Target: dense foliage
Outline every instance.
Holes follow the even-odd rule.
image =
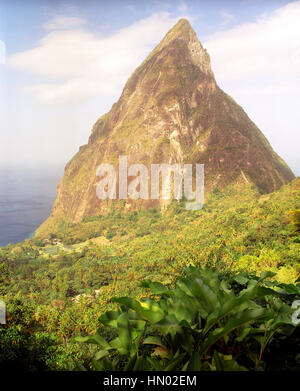
[[[262,196],[251,186],[231,186],[220,192],[217,188],[200,211],[186,211],[183,203],[174,202],[165,210],[150,209],[125,213],[121,203],[116,203],[114,210],[107,215],[91,217],[77,224],[68,224],[62,220],[60,227],[43,237],[36,237],[18,244],[0,248],[0,299],[7,303],[8,321],[6,325],[0,326],[1,352],[13,352],[0,354],[0,367],[17,362],[29,369],[71,369],[81,365],[88,367],[96,347],[70,343],[73,337],[95,333],[99,328],[99,315],[118,308],[117,303],[110,300],[112,296],[134,297],[138,300],[146,296],[145,290],[139,285],[142,280],[152,280],[170,287],[188,266],[211,268],[224,276],[232,272],[239,274],[246,271],[253,275],[259,275],[267,269],[275,274],[270,280],[293,285],[300,276],[299,257],[299,178],[274,193]],[[102,328],[103,336],[108,339],[114,337],[114,331]]]
[[[209,269],[203,270],[190,267],[185,276],[178,279],[174,289],[169,289],[161,283],[145,281],[141,285],[152,290],[153,296],[137,300],[129,297],[113,298],[112,301],[119,303],[121,307],[115,311],[109,311],[99,317],[99,321],[105,326],[116,329],[118,336],[108,342],[101,335],[101,328],[98,334],[85,337],[76,337],[77,341],[100,346],[92,362],[96,370],[229,370],[266,370],[273,369],[273,362],[264,360],[263,353],[278,333],[282,341],[293,335],[293,342],[300,346],[299,332],[296,336],[296,327],[292,320],[293,308],[282,300],[300,295],[300,282],[296,285],[279,284],[265,279],[275,275],[269,272],[262,273],[260,278],[240,275],[227,278]],[[291,349],[287,368],[294,369],[300,364],[300,351]],[[143,345],[153,345],[155,350],[144,349]],[[281,356],[283,370],[285,357]]]

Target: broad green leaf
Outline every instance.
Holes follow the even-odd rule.
[[[173,371],[177,369],[180,364],[183,360],[186,354],[187,353],[184,353],[175,358],[170,362],[168,364],[164,369],[164,371]]]
[[[79,342],[83,343],[100,345],[102,348],[107,349],[111,349],[111,347],[110,345],[104,338],[97,334],[94,335],[83,337],[80,336],[75,338],[76,341]]]
[[[124,368],[124,371],[132,371],[135,365],[137,358],[137,354],[134,355],[130,358],[128,362]]]
[[[132,347],[131,334],[130,325],[126,313],[122,313],[119,317],[117,321],[118,329],[118,333],[121,344],[121,346],[126,353],[132,354]]]
[[[141,318],[147,320],[152,323],[155,323],[162,319],[164,315],[164,313],[159,307],[155,307],[153,311],[151,307],[149,304],[145,303],[138,302],[137,300],[130,298],[124,297],[122,298],[113,298],[112,301],[116,302],[122,305],[124,305],[134,310],[139,314]]]
[[[219,355],[217,351],[214,351],[213,357],[214,359],[215,366],[217,371],[223,371],[224,369],[223,363],[222,360]]]
[[[108,358],[104,358],[101,362],[102,366],[104,371],[115,371],[116,369],[114,365]]]
[[[133,366],[133,371],[142,371],[148,369],[146,368],[147,364],[147,361],[143,358],[145,357],[140,357],[136,359],[134,367]]]
[[[153,367],[155,371],[162,371],[163,369],[163,367],[159,361],[154,358],[148,357],[147,356],[147,360],[152,367]]]
[[[276,276],[276,273],[269,271],[264,271],[266,272],[262,272],[260,276],[259,281],[261,281],[267,278],[270,278]]]
[[[92,362],[92,364],[95,370],[98,371],[102,371],[104,370],[103,365],[103,364],[98,361],[93,359]]]
[[[179,321],[177,319],[174,315],[170,315],[166,316],[158,322],[154,324],[159,328],[159,329],[163,331],[164,334],[171,334],[173,337],[177,332],[181,333],[183,332],[183,328],[179,325]]]
[[[242,285],[245,285],[249,280],[250,279],[241,275],[236,275],[238,276],[234,276],[233,279],[233,280]]]
[[[149,344],[159,346],[164,348],[167,349],[165,345],[165,344],[160,337],[156,336],[148,336],[143,342],[143,344]]]
[[[217,341],[224,336],[231,332],[235,329],[252,321],[259,319],[267,319],[272,317],[274,311],[270,311],[262,308],[260,309],[256,309],[244,310],[243,312],[236,314],[228,320],[224,327],[222,327],[210,332],[207,338],[200,348],[200,352],[202,356],[216,341]]]
[[[296,286],[292,284],[279,284],[279,288],[280,286],[286,294],[300,294],[300,290],[299,287]]]
[[[99,320],[103,325],[112,327],[117,328],[117,320],[120,314],[120,311],[108,311],[99,317]]]
[[[116,338],[111,341],[110,342],[111,347],[115,349],[117,349],[121,348],[122,345],[120,340],[118,336],[117,338]]]
[[[94,357],[95,360],[99,360],[103,358],[108,356],[109,355],[109,351],[107,350],[101,350],[97,352]]]
[[[251,332],[251,328],[249,327],[245,327],[242,332],[240,336],[236,338],[237,343],[238,342],[242,342],[247,336]]]
[[[205,303],[205,305],[206,309],[210,312],[214,310],[218,305],[219,301],[217,296],[211,288],[200,279],[196,279],[192,284],[192,291],[197,299]]]
[[[187,371],[200,371],[202,367],[200,356],[199,352],[194,352],[190,360],[189,361],[187,368]]]
[[[168,292],[168,289],[162,284],[158,282],[151,282],[149,285],[149,287],[154,294],[160,295]]]

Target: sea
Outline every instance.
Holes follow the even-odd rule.
[[[0,168],[0,246],[5,246],[10,243],[17,243],[33,236],[34,232],[49,215],[56,197],[56,192],[58,183],[63,173],[59,170],[43,169],[36,168],[32,169],[6,168]]]

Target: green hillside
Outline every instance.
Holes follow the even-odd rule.
[[[243,184],[227,186],[222,192],[216,188],[203,208],[198,211],[186,211],[183,203],[174,202],[161,212],[157,208],[124,213],[124,205],[117,201],[110,214],[87,218],[80,223],[68,224],[61,220],[58,229],[26,241],[0,249],[0,299],[7,303],[8,323],[0,328],[0,367],[39,369],[73,369],[80,363],[88,367],[97,347],[75,343],[72,337],[95,333],[100,325],[98,318],[108,310],[118,308],[118,303],[109,301],[113,297],[128,296],[141,299],[149,294],[140,284],[144,279],[159,282],[171,289],[178,278],[184,274],[187,267],[209,268],[225,278],[242,273],[259,276],[264,271],[274,271],[269,283],[282,283],[294,288],[291,298],[297,300],[296,280],[300,277],[299,234],[300,182],[299,178],[272,194],[262,195],[252,186]],[[109,339],[114,332],[101,327],[101,334]],[[299,342],[298,336],[292,343]]]

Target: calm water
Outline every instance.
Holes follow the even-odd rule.
[[[21,172],[19,170],[7,169],[0,169],[0,246],[4,246],[10,243],[16,243],[32,236],[35,230],[49,215],[56,196],[56,188],[61,176],[60,172],[41,172],[37,170],[33,170]]]

